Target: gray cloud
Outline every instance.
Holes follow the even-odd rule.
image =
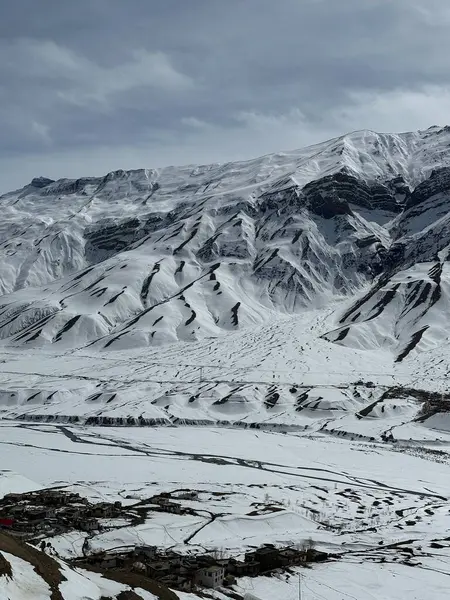
[[[416,129],[446,119],[450,85],[450,69],[448,65],[450,10],[447,0],[281,0],[188,0],[79,0],[75,3],[58,0],[18,0],[4,8],[0,25],[0,173],[0,191],[26,183],[34,175],[42,174],[54,177],[94,174],[121,167],[160,166],[166,163],[209,162],[256,156],[261,153],[297,147],[358,128],[385,130]]]

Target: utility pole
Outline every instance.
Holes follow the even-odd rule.
[[[200,366],[199,369],[200,369],[199,376],[199,381],[202,382],[203,378],[203,366]]]
[[[299,574],[298,591],[298,600],[302,600],[302,583],[301,574]]]

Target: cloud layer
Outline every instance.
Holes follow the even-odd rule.
[[[153,167],[167,164],[231,160],[298,147],[356,129],[367,128],[385,131],[410,130],[448,122],[450,71],[448,64],[450,9],[446,0],[282,0],[188,0],[78,0],[77,4],[52,0],[18,0],[3,10],[0,26],[0,192],[22,185],[38,174],[56,177],[98,174],[117,168]]]

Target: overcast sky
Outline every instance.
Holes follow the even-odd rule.
[[[158,167],[170,164],[220,162],[302,147],[352,130],[407,131],[450,122],[450,1],[444,0],[3,0],[0,23],[0,193],[24,185],[38,174],[54,178],[101,174],[120,168]]]

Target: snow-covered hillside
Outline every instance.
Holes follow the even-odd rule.
[[[276,432],[188,427],[130,428],[100,427],[0,421],[0,444],[2,463],[11,470],[5,477],[3,490],[16,485],[14,473],[19,471],[43,486],[77,493],[95,503],[120,501],[127,509],[119,518],[102,518],[98,530],[89,532],[54,528],[40,532],[35,547],[46,541],[50,568],[36,573],[29,558],[41,561],[45,558],[35,550],[23,565],[23,549],[7,547],[0,531],[0,599],[49,598],[49,573],[63,596],[51,596],[51,600],[135,600],[152,598],[151,582],[145,578],[124,581],[124,573],[130,575],[130,566],[105,569],[103,578],[75,560],[85,553],[92,557],[127,552],[141,545],[156,545],[161,552],[174,552],[190,558],[214,551],[221,557],[238,557],[264,543],[294,548],[311,539],[318,549],[336,555],[330,561],[254,577],[238,577],[233,586],[217,590],[201,589],[186,592],[154,589],[154,596],[161,600],[243,600],[248,592],[263,600],[298,598],[298,574],[302,575],[305,598],[376,600],[448,599],[450,504],[448,483],[449,437],[436,448],[417,445],[414,449],[331,436],[326,432]],[[163,492],[183,508],[183,514],[154,510],[154,496]],[[13,578],[2,576],[2,552],[12,568]],[[133,585],[135,594],[117,593],[124,588],[110,579]],[[386,402],[373,409],[374,414],[394,408]],[[373,429],[380,420],[372,419]]]
[[[302,150],[266,156],[245,162],[110,173],[104,177],[54,181],[40,177],[24,188],[1,197],[0,250],[0,337],[2,353],[0,404],[3,416],[70,419],[127,419],[140,424],[186,422],[305,426],[305,415],[334,420],[348,414],[355,415],[399,387],[445,392],[448,368],[449,288],[450,128],[433,127],[417,133],[395,134],[357,132]],[[412,394],[407,414],[410,421],[436,411],[437,398]],[[379,384],[375,392],[366,382]]]
[[[41,551],[30,545],[21,542],[0,532],[0,597],[5,600],[155,600],[158,598],[147,590],[131,587],[103,577],[99,574],[69,567],[65,562],[52,556],[48,553]]]
[[[77,348],[92,344],[95,348],[115,350],[210,338],[310,308],[327,307],[332,299],[351,297],[374,283],[378,289],[351,320],[357,329],[349,336],[339,332],[337,340],[358,346],[360,323],[374,318],[369,301],[374,303],[377,312],[388,312],[385,328],[398,324],[403,333],[389,335],[389,344],[399,355],[428,322],[440,318],[412,312],[404,329],[403,314],[416,291],[422,313],[441,313],[446,302],[445,271],[442,287],[439,280],[446,257],[448,190],[450,186],[450,130],[433,128],[424,132],[396,135],[358,132],[299,151],[267,156],[246,162],[109,173],[105,177],[54,181],[39,177],[24,188],[0,197],[3,218],[0,225],[1,265],[0,337],[9,346]],[[396,283],[401,271],[423,262],[431,264],[413,271],[414,285]],[[364,342],[369,347],[381,346],[378,323]],[[423,334],[428,344],[433,335],[432,331]],[[393,299],[395,307],[383,310]]]

